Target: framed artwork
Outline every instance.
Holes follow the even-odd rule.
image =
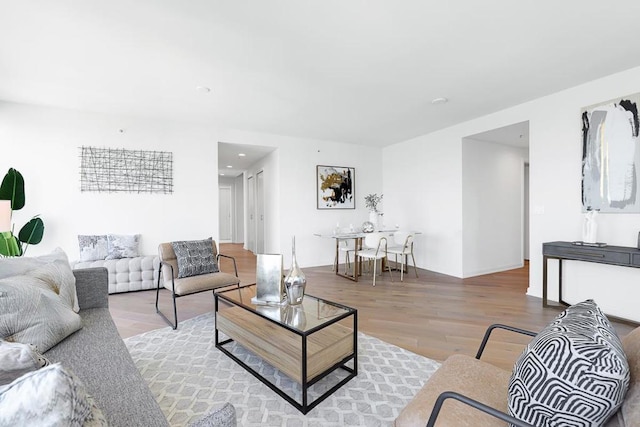
[[[597,210],[604,213],[618,212],[623,213],[640,213],[640,196],[638,192],[638,175],[640,164],[638,105],[640,101],[640,94],[635,94],[583,108],[581,112],[583,128],[582,139],[583,146],[582,169],[582,211]]]
[[[355,209],[355,168],[349,167],[317,165],[317,209]]]

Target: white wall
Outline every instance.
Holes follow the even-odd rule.
[[[460,177],[461,157],[460,152],[461,140],[466,136],[528,120],[530,124],[530,281],[529,294],[540,297],[542,293],[542,242],[559,240],[580,240],[582,219],[581,206],[581,126],[580,111],[582,107],[640,91],[640,67],[620,73],[436,132],[383,148],[385,198],[395,204],[394,213],[404,220],[411,219],[426,231],[423,241],[416,248],[418,264],[422,267],[462,277],[462,244],[461,193]],[[586,296],[593,298],[609,313],[640,321],[640,315],[636,308],[640,293],[640,270],[576,262],[568,262],[565,271],[566,301],[575,302]],[[640,225],[640,214],[600,214],[598,240],[614,245],[635,246]],[[552,291],[549,296],[557,299],[557,292]],[[552,269],[550,277],[558,272]]]
[[[415,239],[414,250],[417,266],[455,276],[462,277],[462,188],[461,139],[455,131],[447,129],[384,148],[382,152],[384,176],[384,202],[385,222],[404,229],[409,229],[420,232]]]
[[[77,234],[141,234],[141,253],[156,254],[158,243],[181,239],[198,239],[218,235],[217,164],[217,130],[213,128],[161,121],[140,119],[0,102],[0,171],[3,176],[10,167],[15,167],[25,176],[26,204],[23,209],[14,213],[14,222],[18,229],[34,215],[40,214],[45,223],[45,235],[41,243],[28,249],[27,256],[46,253],[59,246],[67,252],[71,260],[79,258]],[[80,191],[79,147],[84,146],[168,151],[173,152],[173,194],[129,194],[89,193]]]
[[[468,277],[516,268],[523,266],[523,211],[524,163],[527,156],[527,150],[500,144],[464,138],[462,144],[463,252],[463,277]]]

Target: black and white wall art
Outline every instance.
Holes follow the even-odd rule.
[[[351,167],[331,166],[317,165],[317,209],[355,209],[355,168]]]
[[[583,212],[589,210],[598,210],[602,212],[640,213],[640,196],[638,192],[638,174],[640,165],[638,105],[640,101],[640,94],[634,94],[591,106],[582,109],[582,119],[583,129],[582,138],[583,146],[582,169],[582,202]]]
[[[81,146],[80,151],[80,179],[82,192],[97,192],[152,193],[171,194],[173,190],[173,160],[171,152],[157,151],[134,150]]]

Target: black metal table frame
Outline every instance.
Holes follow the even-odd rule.
[[[639,268],[640,252],[637,248],[616,246],[598,247],[587,247],[575,246],[570,242],[548,242],[543,244],[543,294],[542,299],[543,307],[568,307],[570,304],[563,300],[563,261],[577,261],[604,264],[625,267]],[[550,303],[548,297],[548,262],[551,258],[558,261],[558,304]],[[607,260],[605,253],[622,253],[629,256],[629,262],[619,262]],[[624,318],[607,314],[608,319],[636,326],[640,322]]]
[[[216,321],[215,334],[215,347],[232,359],[255,377],[305,415],[316,406],[357,375],[357,310],[343,305],[317,298],[318,299],[349,311],[319,326],[303,332],[272,319],[266,316],[224,296],[224,292],[215,293],[215,312],[217,317],[220,298],[233,305],[243,308],[251,313],[269,321],[302,337],[302,346],[301,350],[302,356],[302,381],[301,385],[302,403],[297,401],[245,363],[223,346],[234,341],[231,337],[223,341],[219,341],[219,331]],[[346,357],[315,377],[311,381],[307,381],[307,338],[314,333],[353,315],[353,353]],[[308,390],[314,384],[327,376],[338,368],[348,371],[348,375],[313,401],[308,403]],[[353,359],[353,368],[345,365]]]

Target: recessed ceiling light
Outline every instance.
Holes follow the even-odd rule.
[[[448,102],[448,99],[444,97],[439,97],[432,100],[431,103],[435,105],[444,104]]]
[[[238,156],[240,157],[244,157],[247,155],[244,153],[239,153]]]
[[[207,93],[211,92],[211,89],[209,87],[203,86],[197,86],[196,89],[199,92],[203,93]]]
[[[233,166],[232,165],[228,165],[225,167],[229,168],[233,168]]]
[[[218,174],[221,176],[222,176],[226,175],[223,173]]]

